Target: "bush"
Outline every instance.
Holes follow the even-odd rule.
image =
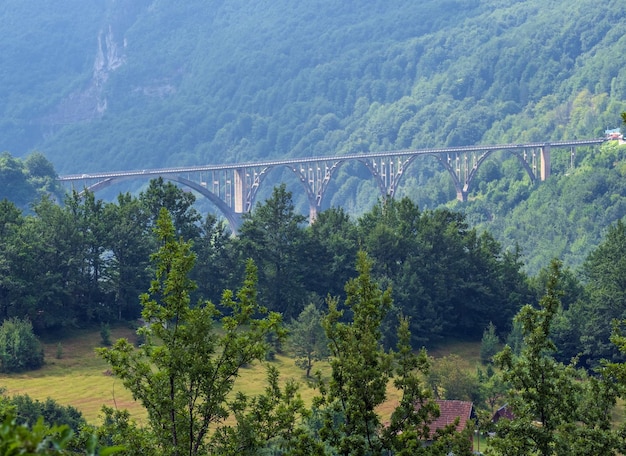
[[[48,426],[57,426],[66,425],[75,432],[79,432],[87,423],[82,414],[79,410],[72,406],[64,406],[49,398],[44,401],[34,400],[27,395],[17,395],[6,399],[9,404],[14,406],[17,414],[16,417],[18,424],[32,424],[37,422],[38,418],[42,416],[44,423]]]
[[[107,347],[112,345],[110,328],[108,324],[102,323],[101,326],[100,332],[102,345],[106,347]]]
[[[492,322],[488,327],[484,330],[480,349],[480,359],[483,364],[492,363],[492,358],[499,350],[500,346],[500,342],[499,338],[496,333],[496,329]]]
[[[44,362],[44,355],[42,345],[33,332],[32,323],[28,320],[21,320],[17,318],[13,318],[5,321],[0,328],[0,372],[18,372],[26,370],[36,369],[42,366]]]

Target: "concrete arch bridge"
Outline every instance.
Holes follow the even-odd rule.
[[[66,175],[58,177],[61,182],[79,190],[88,189],[95,192],[117,182],[132,179],[152,179],[160,176],[192,189],[209,199],[226,218],[233,232],[237,231],[243,213],[249,212],[253,207],[258,190],[269,172],[277,167],[286,167],[296,175],[303,186],[307,196],[312,221],[320,210],[329,184],[338,168],[343,164],[352,161],[358,161],[365,165],[375,180],[383,197],[393,197],[406,169],[420,156],[433,156],[450,175],[456,189],[458,200],[465,201],[481,164],[495,151],[504,151],[517,157],[532,181],[545,180],[551,175],[550,154],[552,149],[569,149],[573,159],[577,147],[598,145],[604,142],[605,138],[520,144],[482,145],[428,149],[402,150],[322,157],[296,158],[257,162],[210,165]]]

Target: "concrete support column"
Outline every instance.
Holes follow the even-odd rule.
[[[316,206],[312,205],[310,205],[309,210],[309,224],[310,224],[314,223],[317,217],[317,210]]]
[[[240,214],[244,213],[246,206],[246,168],[239,168],[234,170],[234,195],[233,208],[235,213]]]
[[[550,154],[550,145],[545,145],[540,148],[541,159],[540,170],[540,180],[543,181],[547,180],[550,176],[551,169]]]

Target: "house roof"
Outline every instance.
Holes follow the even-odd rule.
[[[454,423],[457,418],[460,419],[455,429],[459,432],[465,429],[467,422],[473,415],[473,406],[472,402],[457,400],[435,400],[439,407],[440,412],[440,416],[434,420],[430,425],[430,433],[431,437],[435,435],[436,430],[445,428],[446,426]]]
[[[492,422],[497,423],[500,419],[505,418],[511,420],[515,418],[515,417],[513,413],[510,409],[507,403],[497,410],[492,418]]]

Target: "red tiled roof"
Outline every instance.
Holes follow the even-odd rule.
[[[471,418],[472,414],[473,406],[471,402],[456,400],[435,400],[439,407],[440,415],[429,425],[431,438],[435,434],[436,430],[441,429],[450,424],[453,424],[458,417],[459,422],[455,429],[459,432],[465,429],[467,421]]]

